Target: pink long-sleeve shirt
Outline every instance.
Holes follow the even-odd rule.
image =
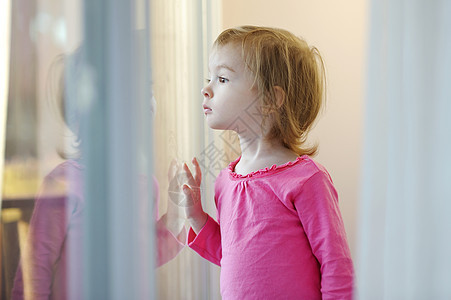
[[[234,168],[239,158],[218,174],[215,185],[215,199],[217,210],[217,222],[210,217],[197,236],[191,228],[188,237],[188,245],[206,259],[221,266],[220,285],[223,300],[236,299],[352,299],[353,283],[353,266],[342,219],[339,209],[337,194],[329,174],[324,168],[307,156],[302,156],[292,162],[253,172],[245,176],[235,173]]]

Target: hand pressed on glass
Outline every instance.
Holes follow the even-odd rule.
[[[190,223],[193,229],[196,233],[201,230],[207,219],[207,214],[203,211],[202,207],[200,186],[202,179],[202,171],[196,158],[193,158],[192,162],[195,168],[194,176],[185,162],[181,168],[179,164],[176,168],[177,170],[177,174],[170,182],[171,194],[171,200],[178,205],[184,208],[186,217]]]

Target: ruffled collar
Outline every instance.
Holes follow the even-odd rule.
[[[227,169],[229,174],[232,178],[239,179],[243,179],[272,174],[283,170],[288,168],[293,165],[297,164],[299,161],[303,160],[309,156],[305,155],[302,155],[304,156],[298,156],[295,161],[290,161],[282,165],[277,166],[276,164],[275,164],[270,167],[266,167],[266,168],[255,171],[252,172],[246,175],[242,175],[234,172],[235,168],[235,167],[240,160],[241,156],[239,157],[234,161],[230,163]]]

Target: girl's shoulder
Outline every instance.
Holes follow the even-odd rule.
[[[332,179],[329,173],[325,167],[314,159],[307,155],[301,156],[302,161],[298,164],[293,165],[287,173],[282,175],[286,175],[288,181],[295,181],[299,184],[299,181],[306,181],[314,177],[320,177],[331,182],[332,184]]]
[[[314,174],[319,172],[323,173],[328,174],[328,172],[326,168],[321,164],[309,156],[307,155],[300,156],[302,157],[303,162],[300,167],[297,168],[302,170],[301,171]]]
[[[309,155],[303,155],[296,158],[296,160],[287,162],[287,163],[277,166],[273,166],[272,169],[274,173],[281,177],[292,178],[313,174],[319,171],[323,167],[313,160]]]

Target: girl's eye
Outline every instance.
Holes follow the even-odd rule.
[[[206,78],[205,80],[206,84],[208,84],[212,81],[210,79]]]
[[[218,77],[218,81],[221,83],[225,83],[229,81],[227,78],[222,77]]]

